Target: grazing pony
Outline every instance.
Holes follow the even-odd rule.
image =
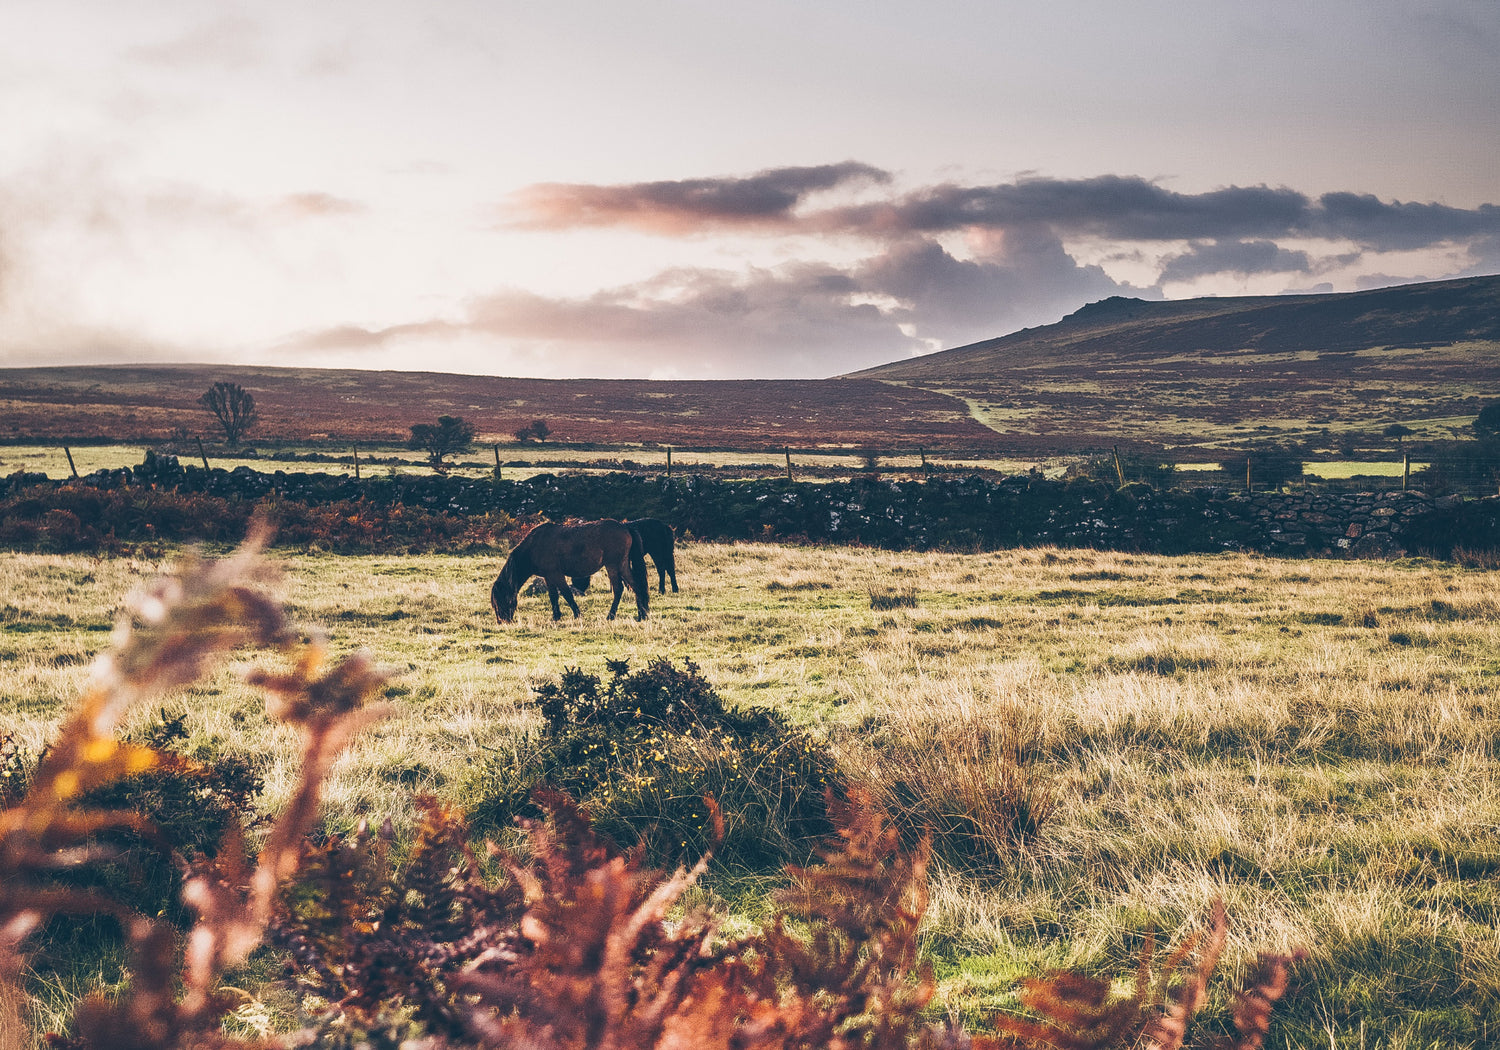
[[[626,520],[626,526],[638,531],[643,553],[651,558],[659,577],[659,591],[664,594],[666,590],[666,578],[670,575],[673,593],[678,592],[675,568],[675,531],[671,525],[653,518]]]
[[[656,519],[647,518],[624,521],[625,526],[632,530],[637,548],[652,559],[659,575],[659,592],[664,594],[666,590],[666,578],[670,575],[673,593],[678,592],[675,568],[675,532],[672,526]],[[573,578],[572,583],[575,593],[586,593],[589,583],[588,578]]]
[[[545,522],[535,527],[514,547],[491,588],[491,605],[500,623],[513,621],[520,589],[532,576],[541,576],[546,583],[555,621],[562,618],[558,598],[561,592],[576,618],[581,614],[568,583],[567,577],[585,581],[601,567],[607,571],[614,597],[607,618],[614,620],[627,579],[635,594],[639,621],[648,615],[649,587],[645,562],[633,531],[617,520],[605,519],[572,525]]]

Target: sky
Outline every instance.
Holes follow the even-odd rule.
[[[1111,294],[1155,298],[1339,291],[1500,271],[1500,5],[1493,0],[1132,0],[923,0],[755,0],[407,0],[7,0],[0,8],[0,366],[190,362],[412,370],[555,378],[812,378],[830,376],[1051,322]]]

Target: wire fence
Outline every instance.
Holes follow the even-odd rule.
[[[1113,449],[1089,453],[1034,456],[983,449],[729,448],[698,449],[662,446],[549,445],[480,447],[454,457],[442,469],[459,476],[497,476],[517,481],[543,473],[642,473],[666,477],[708,473],[723,479],[779,477],[807,482],[865,477],[900,481],[968,473],[991,477],[1030,474],[1051,478],[1088,477],[1121,485],[1146,484],[1159,489],[1210,486],[1242,491],[1291,488],[1348,491],[1420,490],[1433,495],[1491,496],[1500,492],[1500,442],[1464,441],[1392,455],[1345,458],[1305,456],[1283,448],[1223,454],[1221,459],[1183,458]],[[142,464],[147,455],[176,454],[183,462],[218,468],[354,475],[429,473],[433,468],[421,455],[394,446],[261,451],[197,445],[179,448],[117,444],[94,446],[0,446],[0,478],[18,472],[41,473],[58,479]]]

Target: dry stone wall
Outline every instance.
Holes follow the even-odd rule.
[[[541,475],[522,481],[396,474],[356,479],[322,474],[200,469],[154,455],[132,471],[101,472],[68,485],[152,487],[241,501],[290,500],[314,505],[354,501],[455,515],[486,515],[500,510],[516,518],[657,517],[695,538],[722,540],[768,539],[868,545],[896,549],[982,549],[1050,545],[1167,553],[1243,550],[1275,554],[1390,558],[1415,553],[1449,557],[1456,548],[1500,549],[1500,502],[1432,497],[1420,492],[1338,493],[1314,489],[1246,494],[1221,487],[1157,490],[1139,483],[1117,488],[1091,479],[1051,480],[1036,474],[1000,478],[936,475],[925,481],[862,477],[846,482],[728,481],[693,474],[669,479],[653,474]],[[66,484],[32,475],[13,475],[5,487]]]

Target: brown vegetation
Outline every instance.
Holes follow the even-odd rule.
[[[353,441],[406,442],[413,423],[455,414],[474,424],[481,442],[512,444],[519,428],[536,438],[535,422],[544,421],[549,441],[671,444],[747,448],[824,445],[990,447],[997,436],[971,418],[964,403],[945,395],[867,380],[657,382],[628,380],[539,380],[413,372],[144,365],[140,366],[0,369],[1,439],[54,440],[89,439],[162,440],[182,426],[199,433],[206,422],[199,401],[205,382],[227,377],[254,395],[259,417],[255,433],[259,441]]]

